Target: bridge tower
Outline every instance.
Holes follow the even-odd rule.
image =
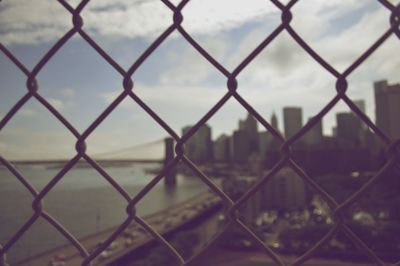
[[[165,153],[164,166],[168,164],[169,162],[173,160],[174,156],[174,142],[173,138],[169,137],[168,137],[164,139],[165,147]],[[174,168],[172,169],[166,173],[166,177],[165,175],[164,180],[165,185],[169,186],[173,186],[176,185],[176,168]]]

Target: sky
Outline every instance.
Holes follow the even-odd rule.
[[[182,127],[195,124],[226,92],[226,78],[205,59],[176,31],[143,63],[133,75],[135,93],[180,135]],[[278,116],[279,126],[283,130],[282,108],[286,106],[298,106],[303,108],[303,123],[322,109],[327,102],[335,96],[335,78],[315,61],[284,31],[249,64],[238,76],[238,93],[268,120],[273,112]],[[122,91],[122,77],[78,34],[67,42],[38,74],[39,91],[81,134]],[[293,18],[291,25],[302,38],[329,63],[339,71],[344,71],[390,27],[389,20],[390,12],[375,0],[301,0],[292,8]],[[183,10],[183,28],[222,65],[231,71],[280,24],[281,13],[271,2],[263,0],[191,0]],[[83,29],[119,64],[126,70],[172,22],[172,12],[159,0],[92,0],[82,12]],[[0,42],[8,49],[31,71],[45,54],[72,26],[71,14],[56,0],[2,0],[0,4]],[[76,139],[62,124],[34,99],[30,99],[0,132],[0,154],[10,160],[33,159],[61,159],[74,157]],[[131,99],[126,99],[86,140],[89,155],[95,155],[161,139],[168,134]],[[392,55],[399,49],[400,41],[393,34],[380,48],[349,76],[348,96],[353,99],[366,101],[366,114],[374,121],[373,81],[386,79],[391,83],[399,83],[400,57]],[[0,120],[26,92],[26,78],[4,54],[0,53]],[[209,122],[214,140],[221,134],[231,134],[238,126],[238,120],[245,118],[247,111],[232,98]],[[335,124],[335,113],[349,110],[345,103],[340,103],[323,119],[324,133],[328,135]],[[158,158],[162,152],[158,146],[141,147],[133,157]],[[68,1],[73,7],[79,1]]]

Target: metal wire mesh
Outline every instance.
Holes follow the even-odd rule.
[[[167,0],[161,0],[172,12],[172,23],[126,71],[97,44],[83,29],[84,22],[80,14],[90,0],[83,0],[75,9],[64,0],[57,0],[72,16],[73,27],[48,51],[31,72],[0,42],[0,49],[19,69],[27,78],[26,84],[27,92],[9,111],[0,122],[1,131],[7,124],[29,100],[34,99],[42,105],[76,137],[76,154],[52,179],[41,191],[37,191],[23,175],[5,158],[0,157],[0,161],[33,196],[32,206],[34,213],[14,235],[9,241],[0,246],[0,265],[7,265],[6,254],[40,217],[44,219],[71,243],[83,258],[82,265],[91,265],[97,256],[103,251],[134,221],[138,223],[175,257],[177,265],[187,265],[207,248],[186,261],[165,238],[135,213],[135,205],[165,176],[167,172],[181,162],[188,166],[211,190],[220,197],[228,209],[229,224],[235,224],[244,230],[272,259],[278,265],[285,265],[279,255],[270,248],[248,227],[238,218],[237,211],[242,203],[252,196],[268,181],[285,166],[289,166],[310,186],[316,190],[321,198],[327,202],[334,216],[334,225],[328,233],[310,249],[290,264],[300,265],[309,259],[340,230],[373,261],[378,265],[386,265],[344,222],[343,214],[347,207],[357,201],[365,191],[369,189],[376,180],[381,179],[384,173],[398,161],[400,140],[392,140],[374,124],[355,104],[347,95],[347,77],[355,70],[393,34],[400,38],[400,5],[396,6],[386,0],[377,0],[380,4],[390,11],[388,22],[388,28],[379,39],[345,70],[341,73],[323,59],[317,52],[313,50],[291,26],[292,16],[291,10],[298,0],[289,1],[286,5],[277,0],[270,0],[281,12],[281,24],[257,46],[231,73],[197,43],[182,26],[183,19],[182,10],[190,1],[184,0],[176,6]],[[237,92],[239,85],[236,78],[260,53],[285,30],[302,49],[336,79],[336,94],[313,119],[291,138],[286,139]],[[281,159],[269,172],[246,192],[240,199],[235,202],[213,183],[211,179],[205,174],[185,155],[184,144],[232,97],[242,106],[281,143]],[[340,204],[320,186],[296,163],[291,154],[291,145],[318,123],[339,101],[343,101],[386,145],[388,151],[389,159],[379,172],[346,200]],[[145,61],[175,30],[213,66],[226,77],[227,82],[225,95],[185,134],[181,137],[133,91],[134,83],[132,79],[136,71]],[[154,119],[176,142],[176,157],[133,198],[98,164],[86,152],[85,141],[113,110],[126,98],[130,98]],[[111,66],[120,74],[123,80],[123,89],[118,96],[91,124],[82,134],[41,95],[36,77],[49,61],[74,35],[79,35]],[[127,202],[126,219],[100,246],[91,253],[59,222],[46,212],[42,205],[42,200],[64,176],[71,169],[82,159],[89,164],[108,181],[113,188],[118,191]],[[393,264],[400,265],[400,261]]]

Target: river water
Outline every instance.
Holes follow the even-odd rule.
[[[101,175],[91,168],[87,167],[77,167],[72,169],[63,178],[46,196],[44,200],[44,208],[77,238],[83,237],[108,228],[113,227],[123,222],[127,216],[125,210],[127,202]],[[33,214],[31,206],[33,198],[27,189],[10,173],[4,168],[0,168],[0,244],[4,245],[12,236]],[[177,180],[177,186],[173,188],[166,188],[162,180],[137,204],[137,212],[140,217],[151,214],[185,200],[208,189],[198,178],[178,175]],[[10,250],[7,254],[8,261],[12,264],[39,253],[67,243],[65,239],[54,228],[41,218],[36,222]],[[132,197],[137,194],[155,175],[145,170],[160,168],[157,163],[135,163],[123,165],[103,167]],[[18,170],[37,190],[41,190],[57,173],[60,169],[51,165],[40,164],[36,165],[18,165]]]

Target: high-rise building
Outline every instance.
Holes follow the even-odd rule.
[[[191,136],[193,137],[189,138],[185,145],[185,155],[191,159],[193,159],[193,155],[195,151],[196,147],[195,142],[195,136]],[[188,133],[190,129],[193,126],[186,126],[182,128],[182,136]]]
[[[365,115],[366,113],[366,108],[365,101],[363,100],[354,100],[353,102]],[[361,120],[361,126],[362,130],[365,131],[367,129],[367,125]],[[363,133],[364,136],[366,134],[364,134],[365,132],[364,131]],[[363,135],[363,142],[364,142],[364,137]],[[355,112],[354,114],[356,115]]]
[[[333,137],[337,137],[337,126],[333,126],[332,129],[332,135]]]
[[[227,135],[223,134],[216,139],[213,144],[214,155],[214,159],[218,161],[229,161],[230,157],[230,139]]]
[[[267,153],[274,151],[274,152],[278,150],[281,144],[274,136],[271,132],[267,131],[261,131],[263,132],[259,132],[259,153],[262,159],[266,158]],[[270,119],[272,127],[279,132],[278,126],[278,122],[276,114],[273,112]]]
[[[246,119],[244,120],[240,120],[239,123],[239,130],[245,132],[247,135],[249,142],[249,149],[250,153],[258,152],[259,150],[259,143],[258,128],[257,121],[249,114],[248,114]]]
[[[283,107],[284,124],[285,136],[287,139],[291,137],[297,133],[302,127],[303,124],[302,119],[302,109],[299,107],[285,107],[284,109]]]
[[[343,112],[345,113],[338,113],[336,114],[337,126],[337,136],[339,139],[349,141],[354,144],[360,144],[361,140],[362,128],[361,120],[355,115],[352,113],[347,113]]]
[[[231,160],[236,161],[243,162],[247,161],[250,155],[250,144],[248,135],[246,131],[242,130],[235,130],[230,140],[231,141],[230,150],[231,155],[230,156]]]
[[[304,139],[307,144],[314,145],[322,142],[323,140],[323,131],[322,120],[321,120],[311,128],[307,132],[304,136]],[[310,121],[312,118],[309,119],[309,120]]]
[[[386,134],[392,139],[396,139],[400,138],[400,125],[399,121],[400,107],[400,84],[389,85],[387,80],[381,80],[374,83],[375,101],[376,125]]]
[[[259,151],[261,158],[265,158],[267,152],[270,147],[271,141],[273,140],[273,136],[270,132],[266,131],[261,131],[263,132],[259,132],[259,139],[260,147]]]
[[[278,126],[278,122],[277,117],[274,111],[271,116],[271,125],[275,130],[279,131]]]
[[[366,113],[366,108],[365,101],[363,100],[354,100],[353,103],[364,113]]]
[[[258,181],[258,177],[254,176],[232,175],[223,179],[222,184],[222,189],[228,196],[234,200],[238,199],[245,193]],[[261,213],[261,192],[257,192],[239,206],[239,219],[247,225],[253,224],[258,215]]]
[[[303,209],[306,207],[306,202],[307,198],[306,191],[306,187],[304,181],[290,168],[284,168],[278,173],[268,182],[264,186],[262,195],[263,195],[262,201],[264,205],[263,207],[269,209],[276,209],[281,211],[285,211]]]
[[[213,159],[213,151],[211,135],[211,128],[206,124],[201,126],[197,131],[192,137],[187,140],[185,147],[185,154],[191,159],[195,161],[209,161]],[[191,126],[187,126],[182,129],[182,134],[186,134],[190,130]]]

